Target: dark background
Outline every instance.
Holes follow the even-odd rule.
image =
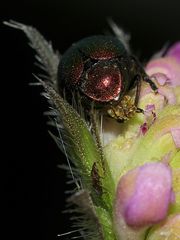
[[[70,226],[67,215],[61,213],[65,204],[66,172],[57,169],[58,164],[66,161],[48,134],[47,120],[43,113],[47,109],[46,100],[39,96],[40,89],[27,85],[33,81],[32,73],[37,71],[34,65],[34,53],[27,44],[27,40],[22,32],[6,27],[1,22],[1,57],[2,61],[1,68],[1,120],[3,120],[1,127],[2,165],[3,187],[2,196],[3,202],[1,206],[3,211],[2,220],[5,224],[5,236],[1,239],[37,239],[50,240],[57,239],[57,234],[68,231]],[[35,26],[48,40],[52,40],[54,47],[62,53],[74,42],[86,36],[104,33],[109,29],[106,19],[110,17],[126,31],[131,33],[131,47],[142,61],[146,60],[166,43],[172,43],[180,38],[180,1],[151,0],[103,0],[35,0],[13,1],[0,2],[0,17],[4,20],[12,19],[27,24]],[[69,239],[68,237],[59,239]]]

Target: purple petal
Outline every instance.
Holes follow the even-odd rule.
[[[176,59],[172,57],[168,56],[166,57],[152,60],[147,64],[146,69],[147,74],[152,78],[155,78],[160,85],[164,85],[166,84],[175,87],[180,85],[180,61],[176,61]]]
[[[152,76],[151,74],[151,78],[157,80],[160,86],[161,84],[161,86],[165,85],[165,84],[170,82],[170,81],[166,75],[162,73],[158,73],[160,72],[156,73],[155,72]]]
[[[153,104],[150,104],[146,105],[145,111],[150,112],[154,111],[155,109],[155,105]]]
[[[172,47],[171,45],[171,47],[168,51],[166,55],[167,56],[173,57],[174,58],[178,61],[180,62],[180,42],[175,43]]]

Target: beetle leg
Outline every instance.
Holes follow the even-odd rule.
[[[143,81],[147,82],[150,86],[152,90],[156,93],[158,92],[158,89],[155,83],[147,76],[145,76],[144,78],[143,76]]]
[[[135,77],[136,87],[136,92],[135,96],[134,105],[137,107],[139,99],[141,87],[141,77],[142,76],[138,75]]]
[[[137,108],[136,111],[138,113],[143,113],[144,115],[144,110],[140,108]]]
[[[137,75],[135,80],[136,84],[136,93],[134,102],[134,106],[138,108],[136,108],[136,112],[139,113],[144,113],[144,110],[140,108],[137,107],[138,105],[139,98],[140,94],[141,86],[141,76],[139,75]]]

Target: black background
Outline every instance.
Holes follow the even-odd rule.
[[[65,203],[66,173],[56,168],[58,164],[66,161],[48,134],[47,119],[42,115],[47,108],[46,101],[39,94],[39,88],[29,86],[28,84],[33,81],[32,73],[38,71],[34,66],[34,53],[27,44],[27,40],[22,32],[7,27],[0,23],[1,29],[1,77],[1,118],[2,122],[1,127],[2,165],[3,187],[2,196],[3,202],[1,206],[4,213],[2,220],[5,224],[5,235],[2,239],[39,239],[49,240],[58,239],[57,234],[68,231],[70,223],[67,216],[62,213]],[[172,43],[180,38],[180,0],[175,1],[155,0],[109,0],[43,0],[5,1],[0,2],[0,17],[4,20],[12,19],[36,27],[48,40],[52,40],[54,47],[62,53],[74,42],[86,36],[103,33],[108,30],[107,17],[111,17],[132,36],[131,45],[133,50],[143,61],[148,59],[152,54],[168,42]]]

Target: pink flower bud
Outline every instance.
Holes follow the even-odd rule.
[[[115,202],[115,221],[117,227],[122,227],[117,224],[122,222],[121,218],[123,218],[126,224],[131,227],[139,228],[148,226],[157,223],[165,218],[167,214],[169,204],[173,201],[174,195],[172,189],[172,178],[171,171],[170,167],[166,164],[162,163],[148,163],[130,171],[121,178],[117,187],[117,192]]]

